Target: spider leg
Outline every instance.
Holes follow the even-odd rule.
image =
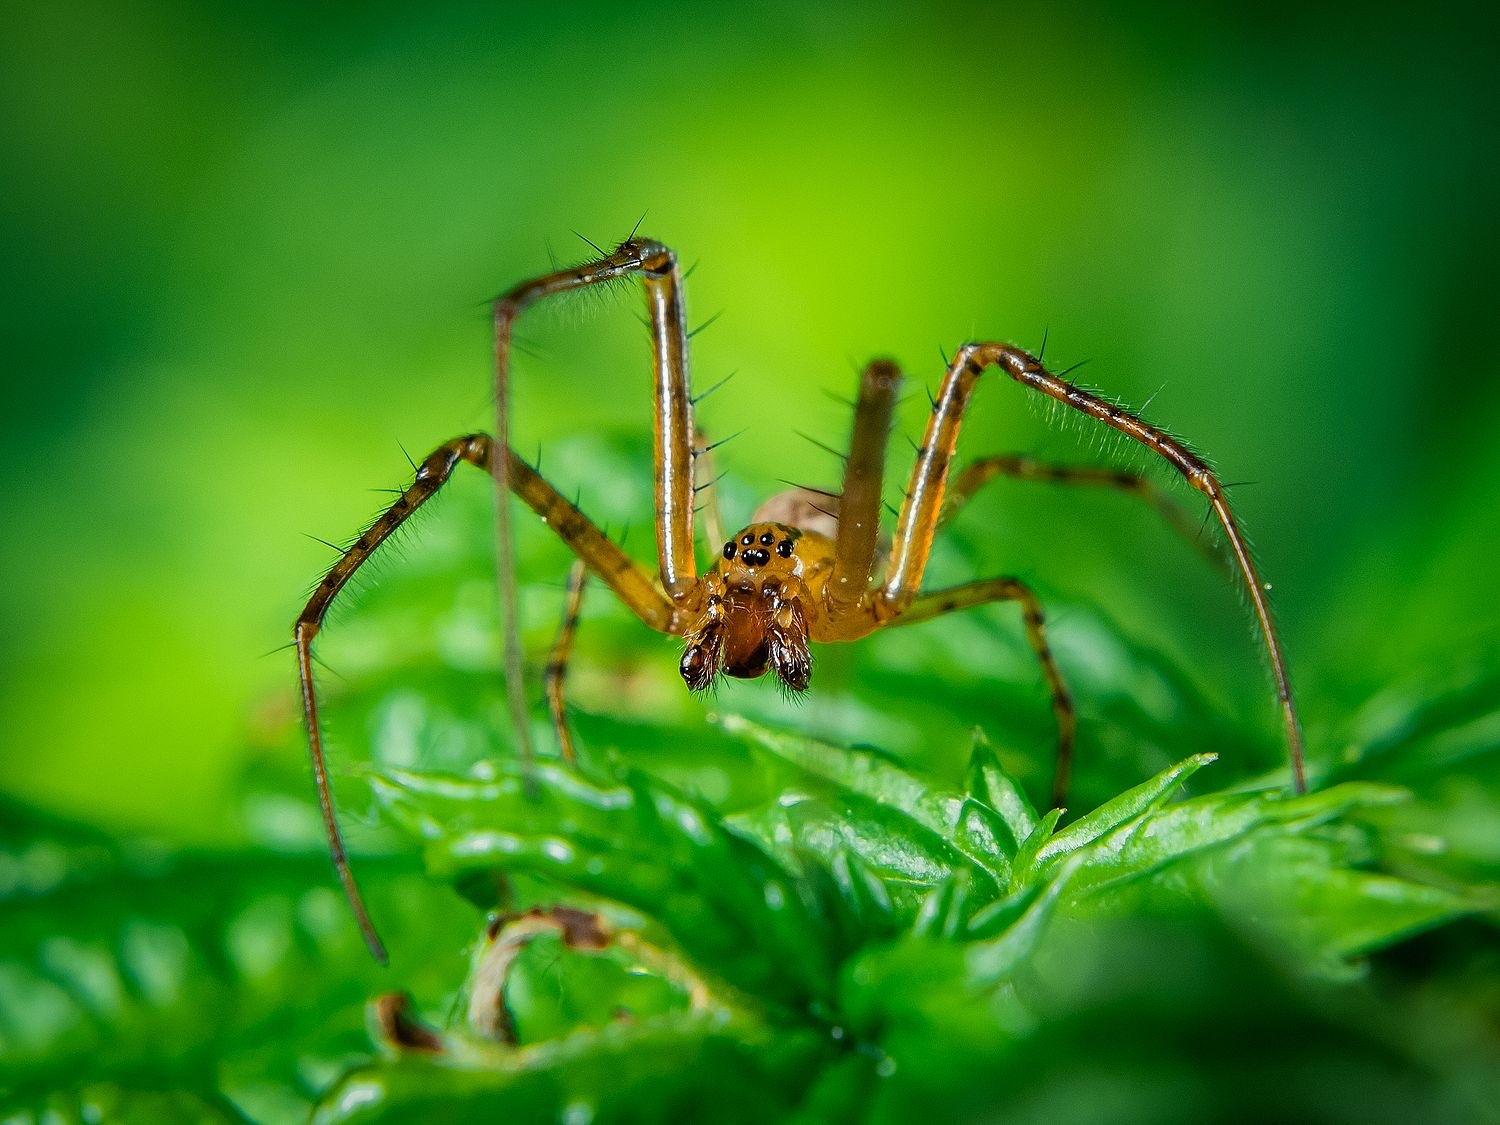
[[[1235,565],[1243,578],[1268,656],[1287,741],[1294,789],[1301,794],[1306,788],[1302,737],[1281,645],[1272,620],[1266,591],[1220,483],[1206,463],[1169,435],[1110,402],[1052,375],[1030,354],[1015,346],[997,343],[967,344],[954,355],[934,407],[898,520],[892,555],[877,614],[886,618],[900,614],[916,598],[942,508],[944,494],[962,417],[978,378],[987,367],[997,366],[1014,380],[1110,426],[1160,455],[1208,500],[1226,534]]]
[[[324,575],[293,627],[303,711],[323,822],[337,874],[371,953],[384,964],[386,955],[366,910],[352,872],[334,810],[324,754],[312,668],[312,645],[334,600],[358,570],[407,519],[443,487],[460,461],[491,472],[495,442],[486,434],[472,434],[442,444],[419,465],[413,481]],[[644,623],[662,632],[677,631],[674,605],[656,586],[650,575],[615,546],[597,527],[511,450],[508,456],[510,485],[528,506],[556,531],[586,566],[601,578]]]
[[[1020,580],[1010,577],[999,577],[919,595],[892,624],[899,625],[918,623],[955,611],[995,602],[1014,601],[1021,605],[1027,639],[1039,662],[1050,693],[1058,731],[1058,753],[1052,793],[1053,807],[1062,807],[1069,785],[1076,734],[1076,714],[1072,697],[1046,639],[1043,613],[1034,592]]]
[[[633,236],[599,260],[524,281],[497,299],[493,305],[496,438],[501,447],[509,448],[509,373],[513,326],[522,311],[540,299],[563,292],[607,283],[639,273],[646,289],[655,367],[655,419],[656,523],[661,582],[673,602],[691,597],[697,590],[693,535],[692,406],[688,369],[687,331],[680,272],[675,253],[661,243]],[[513,532],[508,496],[511,490],[510,459],[498,458],[492,469],[498,490],[497,577],[504,630],[508,694],[512,720],[524,756],[530,747],[517,620]]]
[[[828,594],[835,617],[867,601],[879,530],[885,460],[892,419],[902,379],[901,371],[890,361],[876,360],[863,370],[855,413],[849,454],[846,460],[839,514],[833,573]]]
[[[948,484],[938,520],[939,529],[947,525],[980,488],[997,477],[1069,485],[1093,486],[1111,489],[1136,497],[1155,509],[1164,522],[1222,571],[1228,572],[1227,562],[1212,540],[1201,534],[1201,526],[1174,497],[1154,481],[1141,473],[1104,467],[1065,465],[1042,461],[1027,455],[996,455],[980,459],[966,466]]]
[[[567,668],[580,615],[588,572],[585,564],[579,558],[570,569],[562,623],[550,654],[544,677],[546,695],[553,724],[564,759],[571,764],[576,762],[576,753],[566,718],[564,692]]]

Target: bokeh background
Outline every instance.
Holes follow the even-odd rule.
[[[688,266],[695,376],[717,455],[725,517],[735,525],[783,481],[834,486],[857,369],[884,354],[911,373],[897,430],[917,438],[946,352],[970,338],[1014,339],[1169,428],[1217,463],[1265,568],[1302,704],[1315,781],[1371,777],[1412,786],[1417,800],[1376,825],[1387,870],[1466,893],[1490,913],[1397,946],[1344,992],[1301,987],[1270,954],[1209,928],[1174,955],[1148,921],[1054,953],[1050,1019],[1019,1052],[988,1052],[967,1007],[909,1071],[941,1083],[954,1042],[973,1053],[962,1090],[1017,1119],[1094,1121],[1127,1093],[1141,1120],[1228,1118],[1287,1100],[1317,1120],[1471,1120],[1492,1104],[1499,979],[1491,922],[1500,851],[1497,559],[1500,540],[1496,21],[1489,6],[1150,3],[340,4],[12,0],[0,18],[0,768],[0,898],[20,896],[0,931],[0,1081],[38,1089],[142,1072],[167,1090],[191,1072],[258,1120],[294,1120],[366,1045],[362,1005],[374,991],[411,987],[431,1015],[449,1009],[474,912],[397,861],[369,883],[396,959],[388,972],[366,960],[331,883],[298,724],[289,627],[337,543],[351,538],[439,441],[491,424],[489,296],[640,230],[671,243]],[[943,538],[932,580],[1012,572],[1038,589],[1083,722],[1075,806],[1084,810],[1196,750],[1221,751],[1206,787],[1285,775],[1269,680],[1242,600],[1209,562],[1130,497],[1012,482],[993,485]],[[797,708],[756,682],[690,700],[676,677],[677,650],[598,594],[587,603],[572,692],[580,740],[726,806],[781,791],[710,713],[734,711],[892,753],[923,775],[955,786],[976,724],[1038,800],[1046,793],[1054,728],[1012,607],[998,607],[820,654],[814,692]],[[363,873],[390,847],[353,783],[363,761],[457,770],[510,753],[495,660],[489,485],[467,472],[362,583],[321,639],[334,775]],[[536,310],[522,325],[514,391],[516,444],[649,560],[649,375],[638,291],[625,286]],[[1145,456],[997,381],[979,391],[960,449],[1151,469]],[[539,663],[558,615],[568,554],[529,518],[519,534],[525,645]],[[106,1017],[59,988],[151,979],[151,949],[203,966],[158,1014],[154,992]],[[896,436],[887,499],[897,500],[911,454]]]
[[[839,446],[855,369],[876,354],[897,357],[914,377],[901,428],[916,435],[945,350],[975,336],[1015,339],[1065,366],[1186,437],[1221,466],[1268,575],[1311,729],[1394,674],[1495,638],[1494,555],[1500,544],[1495,176],[1496,42],[1485,6],[1094,4],[643,5],[22,3],[0,25],[0,467],[7,485],[0,586],[0,790],[65,816],[181,842],[215,842],[249,760],[269,753],[300,769],[293,717],[288,629],[328,550],[307,536],[346,539],[409,472],[405,457],[489,422],[487,297],[528,275],[622,238],[636,226],[675,245],[687,264],[693,323],[723,314],[695,340],[698,385],[733,377],[700,411],[715,436],[743,432],[720,453],[731,523],[781,479],[831,483],[835,464],[800,432]],[[1126,502],[1011,486],[981,504],[961,535],[974,557],[1035,582],[1068,630],[1069,606],[1103,606],[1123,630],[1188,662],[1275,745],[1269,690],[1240,606],[1208,567]],[[648,555],[648,381],[637,296],[624,291],[570,302],[527,323],[516,386],[518,445],[548,450],[543,465]],[[963,447],[1097,461],[1140,459],[994,384],[980,393]],[[672,678],[674,651],[640,631],[635,642]],[[805,721],[835,727],[836,692]],[[482,507],[441,510],[417,537]]]

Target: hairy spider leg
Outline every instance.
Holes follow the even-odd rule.
[[[1062,807],[1069,786],[1076,735],[1076,713],[1072,697],[1046,639],[1043,613],[1038,599],[1027,585],[1014,577],[997,577],[919,595],[891,625],[915,624],[955,611],[991,603],[1013,601],[1020,603],[1028,642],[1038,660],[1050,693],[1058,734],[1058,751],[1052,791],[1053,807]]]
[[[938,521],[938,529],[947,525],[964,505],[986,484],[999,477],[1023,481],[1099,487],[1116,490],[1137,498],[1151,506],[1172,529],[1219,569],[1228,574],[1228,563],[1211,538],[1204,536],[1198,523],[1177,500],[1155,482],[1141,473],[1104,467],[1057,464],[1025,455],[1011,454],[981,458],[964,467],[948,484]]]
[[[424,459],[411,483],[324,575],[293,627],[303,710],[323,821],[336,871],[370,952],[383,964],[387,957],[353,876],[333,806],[322,741],[312,669],[311,646],[336,596],[383,542],[446,483],[458,463],[467,462],[491,474],[496,443],[486,434],[472,434],[445,442]],[[659,590],[651,576],[607,538],[597,526],[512,451],[508,451],[508,479],[513,490],[645,624],[661,632],[679,632],[674,604]]]
[[[833,575],[828,587],[829,609],[825,639],[854,640],[884,624],[915,623],[952,611],[994,601],[1013,600],[1022,603],[1027,637],[1038,659],[1049,688],[1058,729],[1058,761],[1053,797],[1060,802],[1070,773],[1076,730],[1076,717],[1072,699],[1045,638],[1042,612],[1034,593],[1016,578],[993,579],[917,597],[894,618],[885,612],[872,576],[877,550],[885,462],[891,424],[902,381],[900,369],[888,360],[875,360],[862,373],[843,482],[835,544]]]
[[[1219,481],[1204,461],[1171,436],[1119,407],[1048,372],[1037,359],[1016,346],[1000,343],[965,344],[954,356],[939,392],[902,506],[884,589],[874,612],[889,617],[898,615],[916,599],[940,514],[961,420],[979,376],[987,367],[996,366],[1015,381],[1098,420],[1151,449],[1179,471],[1190,485],[1205,495],[1226,534],[1234,560],[1244,580],[1269,658],[1288,747],[1293,786],[1298,794],[1306,791],[1303,744],[1287,670],[1263,585]]]
[[[576,753],[566,716],[564,692],[568,664],[581,611],[588,574],[587,567],[580,558],[570,568],[562,622],[549,657],[544,676],[545,690],[553,725],[563,757],[570,764],[576,763]]]
[[[1177,501],[1152,480],[1136,472],[1105,467],[1064,465],[1043,461],[1028,455],[1015,454],[986,456],[967,465],[948,483],[938,519],[938,529],[947,525],[984,485],[998,478],[1114,489],[1142,500],[1156,510],[1163,520],[1221,571],[1229,574],[1226,560]],[[921,595],[891,625],[908,624],[967,607],[1008,600],[1021,601],[1028,641],[1039,661],[1050,692],[1060,737],[1051,798],[1055,808],[1065,803],[1076,745],[1076,714],[1073,700],[1046,640],[1043,611],[1033,592],[1015,578],[997,578]]]
[[[493,305],[496,441],[509,448],[510,351],[514,322],[523,310],[546,296],[605,283],[639,273],[645,284],[655,368],[654,427],[657,538],[661,581],[668,596],[678,602],[697,593],[693,535],[692,406],[688,369],[688,338],[680,273],[675,254],[659,241],[631,238],[600,260],[525,281],[498,298]],[[508,698],[522,760],[530,760],[530,741],[520,648],[514,569],[514,540],[509,501],[509,460],[501,458],[492,469],[497,485],[497,574],[504,631]]]
[[[863,370],[855,410],[849,453],[845,462],[832,577],[827,594],[835,620],[868,603],[872,588],[872,572],[877,551],[886,455],[891,425],[902,379],[901,371],[889,360],[875,360]]]
[[[833,630],[843,639],[854,639],[882,623],[872,599],[879,595],[872,578],[879,530],[885,462],[891,425],[902,381],[900,369],[888,360],[875,360],[862,372],[842,490],[832,581],[828,587]],[[1060,801],[1071,767],[1076,721],[1072,699],[1046,641],[1041,610],[1034,593],[1017,579],[1000,577],[918,597],[888,624],[919,622],[952,611],[993,601],[1012,600],[1022,602],[1027,638],[1037,656],[1050,691],[1059,734],[1057,771],[1053,797]]]

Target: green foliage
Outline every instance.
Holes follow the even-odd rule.
[[[336,768],[355,745],[371,762],[338,786],[360,877],[394,960],[388,972],[371,963],[332,881],[304,775],[249,777],[239,845],[211,855],[154,850],[8,808],[0,841],[0,1121],[322,1120],[911,1121],[1476,1120],[1500,1100],[1500,969],[1493,951],[1500,863],[1500,657],[1482,647],[1309,714],[1314,792],[1298,797],[1252,774],[1275,757],[1273,737],[1222,716],[1204,679],[1075,608],[1071,659],[1084,732],[1078,793],[1103,795],[1081,816],[1036,811],[1050,737],[1040,685],[981,678],[1020,643],[1014,625],[913,629],[857,649],[826,652],[812,708],[800,714],[757,685],[726,684],[714,721],[688,710],[667,651],[606,597],[591,597],[573,684],[581,767],[543,758],[528,776],[507,749],[482,480],[449,496],[445,524],[480,532],[411,538],[407,563],[334,621],[322,654],[346,675],[324,686]],[[527,646],[540,652],[553,629],[557,591],[525,585]],[[523,574],[561,573],[556,545],[528,537]],[[604,479],[636,452],[595,449],[582,470]],[[809,732],[820,726],[860,731],[864,746]],[[287,721],[280,734],[295,761],[301,734]]]
[[[1046,1012],[1032,1009],[1024,983],[1049,941],[1078,944],[1090,930],[1173,909],[1206,909],[1277,953],[1278,962],[1317,989],[1360,972],[1355,957],[1479,909],[1477,898],[1361,868],[1369,859],[1368,835],[1346,831],[1353,815],[1404,800],[1402,790],[1371,783],[1349,783],[1298,798],[1272,793],[1215,794],[1166,803],[1211,756],[1190,759],[1058,831],[1054,815],[1039,820],[983,740],[975,745],[965,790],[934,788],[870,752],[853,752],[733,720],[730,727],[800,774],[800,781],[763,806],[727,816],[633,770],[605,783],[549,766],[538,770],[539,799],[528,799],[519,770],[484,783],[390,772],[374,779],[381,805],[425,847],[430,871],[447,880],[503,869],[623,904],[647,921],[635,923],[702,974],[722,1021],[697,1021],[675,1012],[620,1027],[575,1029],[561,1058],[549,1051],[503,1061],[451,1048],[437,1060],[401,1053],[348,1079],[325,1109],[325,1120],[393,1120],[445,1104],[453,1066],[476,1068],[484,1106],[528,1116],[586,1105],[596,1119],[633,1119],[640,1106],[617,1097],[622,1052],[659,1060],[661,1084],[686,1103],[703,1096],[704,1069],[722,1068],[707,1089],[759,1080],[744,1059],[769,1059],[757,1045],[773,1034],[785,1048],[772,1075],[778,1092],[842,1080],[839,1113],[851,1119],[968,1084],[991,1055],[1004,1056]],[[692,1080],[679,1087],[667,1059],[678,1050],[722,1048],[727,1037],[739,1050],[694,1064]],[[714,1105],[761,1120],[779,1118],[781,1111],[715,1096]],[[415,1094],[425,1065],[428,1102]],[[933,1083],[934,1067],[954,1080]]]
[[[407,563],[333,623],[323,652],[347,677],[325,685],[335,765],[355,743],[371,761],[338,786],[360,877],[394,960],[389,972],[371,963],[331,880],[305,776],[249,777],[239,846],[214,854],[171,854],[7,809],[0,855],[0,1120],[523,1121],[924,1121],[1474,1120],[1500,1101],[1496,955],[1500,658],[1478,648],[1310,718],[1314,792],[1298,797],[1251,775],[1275,755],[1271,737],[1223,718],[1197,674],[1093,621],[1092,648],[1071,654],[1084,731],[1079,793],[1105,795],[1079,817],[1035,809],[1049,738],[1039,685],[978,683],[974,669],[1003,664],[1013,628],[915,629],[859,649],[859,675],[827,652],[813,708],[799,714],[756,685],[727,685],[712,722],[686,710],[667,655],[607,597],[591,598],[573,687],[581,767],[545,758],[526,774],[507,749],[488,542],[480,533],[410,539]],[[551,632],[557,592],[525,586],[527,645],[540,651]],[[450,526],[485,528],[486,488],[477,480],[448,498]],[[555,546],[529,539],[524,574],[561,572]],[[810,733],[833,714],[881,748]],[[600,479],[634,454],[594,450]],[[288,722],[280,735],[297,756],[301,735]]]
[[[46,822],[8,805],[0,824],[0,889],[5,921],[0,930],[0,1104],[12,1120],[235,1120],[232,1103],[274,1116],[301,1104],[366,1043],[360,1007],[381,980],[349,925],[345,903],[326,883],[326,860],[260,850],[221,855],[170,855],[155,849],[117,844],[92,831]],[[413,873],[391,870],[376,881],[377,907],[402,939],[397,961],[417,992],[436,998],[444,963],[457,964],[450,930],[466,923],[448,895]]]
[[[275,1120],[840,1121],[1474,1121],[1500,1102],[1500,964],[1496,964],[1500,656],[1481,647],[1309,712],[1314,792],[1295,797],[1253,773],[1275,758],[1274,736],[1226,718],[1205,678],[1073,606],[1069,663],[1082,711],[1081,816],[1036,811],[1050,737],[1039,684],[995,682],[1011,646],[1026,655],[1013,623],[903,631],[857,649],[822,653],[814,705],[800,714],[757,685],[727,684],[710,722],[688,708],[666,651],[607,597],[591,597],[573,685],[581,767],[545,758],[527,775],[507,748],[482,479],[449,495],[443,523],[479,532],[412,537],[406,565],[337,616],[322,652],[345,676],[324,686],[336,768],[356,745],[371,763],[338,785],[360,877],[394,960],[389,972],[371,963],[332,882],[304,775],[250,777],[238,846],[216,854],[173,854],[7,809],[0,863],[0,1121]],[[533,582],[523,588],[528,647],[542,651],[553,628],[557,591]],[[522,573],[561,573],[561,549],[528,537]],[[639,451],[595,448],[581,469],[604,480]],[[809,733],[820,727],[859,731],[866,744]],[[292,758],[303,753],[291,722],[280,733]]]
[[[960,785],[923,778],[877,750],[854,749],[729,715],[717,737],[738,750],[741,770],[773,780],[717,802],[609,754],[578,771],[544,760],[529,774],[507,759],[469,774],[382,767],[366,774],[382,821],[398,833],[395,854],[424,856],[426,876],[374,857],[358,863],[396,962],[388,975],[369,963],[320,859],[256,848],[219,856],[161,856],[11,810],[3,855],[7,924],[0,936],[0,1083],[9,1120],[279,1120],[315,1111],[318,1122],[532,1120],[906,1121],[973,1121],[1001,1114],[1048,1120],[1470,1119],[1493,1091],[1494,1039],[1475,1028],[1495,995],[1475,994],[1454,1024],[1475,1036],[1446,1057],[1424,989],[1370,956],[1418,933],[1458,933],[1496,914],[1495,887],[1435,858],[1413,865],[1409,790],[1354,776],[1301,797],[1259,788],[1185,792],[1221,768],[1210,753],[1193,755],[1070,822],[1039,814],[986,738],[975,734]],[[1392,775],[1406,756],[1463,740],[1474,725],[1472,683],[1368,758]],[[394,987],[414,994],[419,1017],[370,1015],[371,1056],[363,1003]],[[583,941],[554,920],[564,916],[599,930]],[[492,914],[489,927],[445,884]],[[473,943],[467,981],[458,952]]]

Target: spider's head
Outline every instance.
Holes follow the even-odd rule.
[[[793,693],[807,690],[811,676],[811,657],[808,645],[808,628],[802,605],[801,561],[795,553],[799,530],[782,524],[755,524],[724,545],[721,562],[705,579],[709,591],[702,619],[688,635],[680,671],[690,690],[707,690],[719,674],[755,679],[770,670]]]

